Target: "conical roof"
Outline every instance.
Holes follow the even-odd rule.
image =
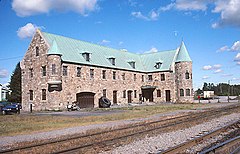
[[[48,52],[48,55],[62,55],[59,50],[58,46],[55,40],[53,40],[53,42]]]
[[[187,61],[185,62],[192,61],[187,50],[185,45],[183,41],[182,41],[179,51],[176,58],[175,62],[182,62]]]

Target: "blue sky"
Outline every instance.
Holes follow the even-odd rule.
[[[193,61],[193,72],[194,88],[202,87],[203,82],[211,82],[215,83],[226,82],[231,79],[231,84],[240,84],[240,0],[33,0],[0,0],[0,42],[1,46],[0,51],[0,83],[5,84],[9,82],[12,73],[16,65],[23,57],[27,49],[36,28],[46,32],[57,34],[102,45],[118,49],[126,49],[130,52],[138,53],[162,51],[177,48],[183,39]]]

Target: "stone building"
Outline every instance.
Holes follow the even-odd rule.
[[[99,107],[99,98],[104,96],[111,100],[112,104],[137,103],[144,101],[160,103],[163,102],[173,102],[184,103],[193,101],[192,78],[192,62],[183,41],[178,49],[153,53],[139,54],[132,53],[125,50],[118,50],[86,42],[73,39],[58,35],[43,32],[37,30],[21,63],[22,75],[22,102],[23,110],[29,110],[30,104],[33,104],[33,110],[64,109],[67,103],[77,102],[81,108],[95,107]]]

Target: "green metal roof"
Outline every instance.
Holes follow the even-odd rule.
[[[176,59],[175,62],[181,62],[186,61],[187,62],[192,61],[189,55],[185,45],[184,42],[182,42],[180,48]]]
[[[58,46],[55,40],[53,40],[53,42],[47,54],[50,55],[62,55],[59,50],[58,47]]]
[[[128,70],[143,72],[152,72],[165,71],[169,70],[174,60],[177,50],[173,50],[161,52],[152,53],[144,54],[137,54],[120,50],[118,50],[90,43],[73,39],[58,35],[48,33],[44,32],[41,32],[43,36],[46,40],[50,46],[48,54],[60,54],[63,61],[88,65],[92,65],[106,67],[121,69]],[[90,53],[90,62],[86,61],[81,53]],[[112,65],[108,58],[113,56],[115,59],[115,65]],[[130,66],[129,61],[135,61],[135,69]],[[161,62],[161,67],[158,69],[154,68],[157,62]],[[178,54],[177,60],[181,60],[179,56]],[[186,48],[185,49],[187,52]]]

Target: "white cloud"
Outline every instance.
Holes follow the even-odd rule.
[[[29,23],[24,26],[19,28],[17,32],[18,37],[20,37],[22,39],[27,38],[31,38],[34,34],[37,28],[41,28],[37,26],[32,24],[33,23]]]
[[[12,4],[12,8],[16,13],[18,16],[22,17],[34,15],[43,13],[47,13],[51,11],[51,10],[66,11],[72,11],[77,12],[83,15],[87,15],[85,14],[90,11],[94,11],[97,7],[97,0],[54,0],[56,1],[48,0],[13,0]]]
[[[213,72],[215,73],[219,73],[224,72],[220,69],[218,69]]]
[[[233,76],[233,74],[222,74],[222,77],[228,77]]]
[[[153,47],[148,51],[144,53],[154,53],[158,52],[158,49],[154,47]]]
[[[124,44],[123,43],[125,42],[121,41],[117,44],[120,46]]]
[[[235,61],[240,61],[240,53],[238,53],[235,57]]]
[[[203,76],[202,79],[209,79],[211,77],[207,76]]]
[[[221,19],[218,23],[219,26],[231,25],[234,26],[240,26],[240,15],[239,17],[240,11],[240,1],[238,0],[218,0],[216,1],[215,2],[215,7],[213,11],[212,12],[216,13],[220,13],[221,15]]]
[[[175,8],[179,10],[185,10],[183,11],[194,10],[205,11],[207,8],[208,1],[206,0],[176,0],[175,4]]]
[[[225,46],[221,47],[221,48],[217,50],[217,52],[221,52],[228,51],[230,50],[228,46]]]
[[[132,12],[131,15],[136,18],[143,19],[143,20],[152,21],[157,20],[159,16],[159,12],[157,11],[155,11],[153,10],[149,12],[148,16],[144,15],[139,11],[137,12]]]
[[[240,51],[240,41],[236,41],[231,48],[231,50],[236,51]]]
[[[175,7],[175,3],[171,3],[166,6],[162,7],[161,6],[159,10],[164,12],[167,11],[168,11]]]
[[[159,12],[155,11],[151,11],[149,16],[150,20],[157,20],[159,16]]]
[[[212,68],[212,66],[211,65],[207,65],[203,67],[203,70],[211,70]]]
[[[104,45],[106,45],[110,43],[111,41],[103,39],[100,43],[99,41],[99,44]]]
[[[222,67],[222,65],[218,64],[216,64],[211,67],[214,69],[218,69]]]
[[[0,78],[4,78],[8,77],[8,73],[9,74],[7,70],[5,69],[0,69]]]
[[[240,65],[240,62],[237,62],[237,65]]]

